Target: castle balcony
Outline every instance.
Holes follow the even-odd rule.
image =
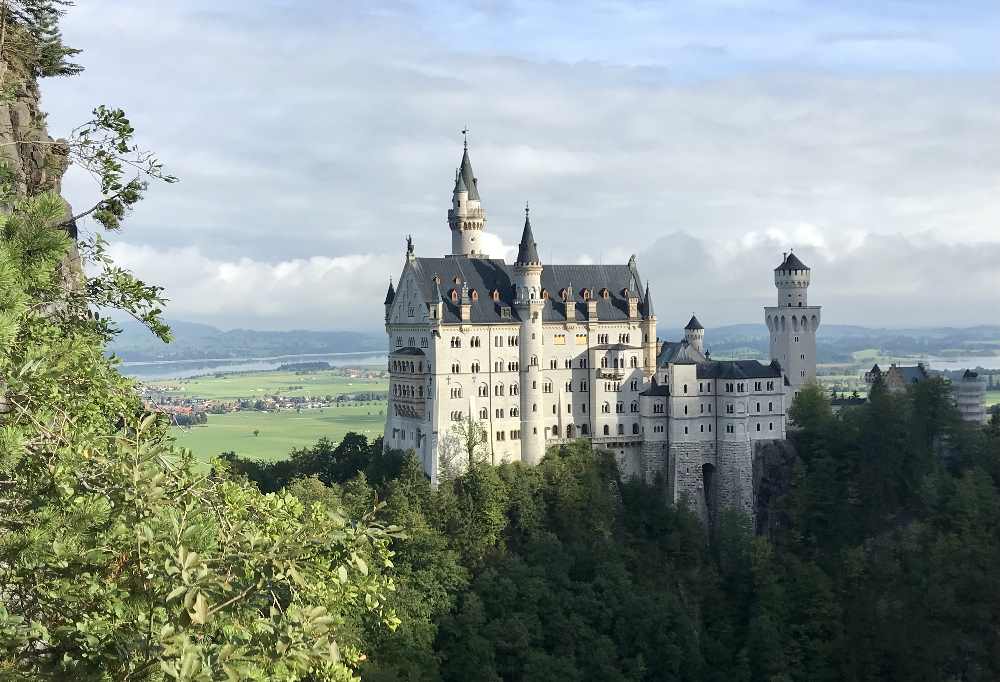
[[[617,369],[609,368],[599,368],[597,371],[597,378],[602,379],[620,381],[625,378],[626,371],[622,368]]]
[[[642,434],[629,434],[625,435],[608,435],[610,436],[597,435],[590,437],[594,446],[603,446],[611,448],[616,447],[628,446],[642,443],[643,439]]]
[[[486,215],[485,210],[481,208],[467,208],[463,214],[460,217],[464,219],[485,219]],[[454,210],[449,208],[448,213],[449,219],[455,216]]]

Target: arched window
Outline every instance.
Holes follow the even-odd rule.
[[[477,290],[473,289],[471,292],[471,299],[473,302],[478,301],[479,296]]]
[[[610,435],[610,430],[609,425],[605,424],[604,426],[603,424],[603,434],[606,436]]]
[[[606,356],[605,356],[601,358],[601,367],[603,368],[607,368],[608,366],[608,360]]]
[[[533,366],[537,366],[538,364],[538,360],[537,356],[532,355],[530,361],[530,365]]]
[[[610,405],[608,402],[604,402],[601,409],[602,413],[610,413]]]
[[[479,412],[480,419],[485,420],[489,419],[488,418],[488,408],[484,407],[480,409],[480,414]]]
[[[472,363],[471,367],[471,371],[474,373],[479,373],[480,369],[480,362],[476,361]]]
[[[451,289],[450,292],[450,298],[452,302],[453,303],[457,304],[459,301],[459,292],[455,289]]]

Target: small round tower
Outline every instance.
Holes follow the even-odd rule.
[[[774,272],[775,285],[778,291],[778,307],[808,307],[807,295],[810,282],[810,269],[792,252],[788,252],[783,255],[783,261]]]
[[[694,314],[693,314],[690,320],[685,327],[685,338],[689,345],[700,353],[704,353],[704,348],[703,343],[705,330]]]

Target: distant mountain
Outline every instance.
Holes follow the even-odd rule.
[[[817,349],[819,362],[845,362],[851,360],[851,353],[868,349],[876,349],[886,355],[908,356],[915,355],[952,356],[988,356],[1000,354],[1000,325],[983,325],[965,328],[952,327],[874,328],[852,325],[821,324],[817,334]],[[765,357],[768,352],[768,332],[765,324],[736,324],[706,330],[705,345],[718,356]],[[675,339],[683,338],[683,329],[670,330],[664,338]]]
[[[357,332],[292,330],[288,331],[266,331],[239,329],[224,331],[209,325],[176,320],[168,321],[175,339],[169,344],[164,344],[134,320],[117,320],[122,331],[107,348],[107,353],[113,353],[125,361],[192,360],[220,358],[267,357],[283,355],[384,351],[386,346],[385,335]]]

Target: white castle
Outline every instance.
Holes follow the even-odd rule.
[[[622,265],[557,265],[541,263],[527,209],[516,261],[512,264],[485,256],[480,249],[487,221],[466,145],[456,177],[448,220],[452,236],[452,254],[436,258],[418,257],[408,237],[405,263],[396,288],[390,283],[385,300],[385,321],[389,342],[390,391],[384,438],[386,448],[414,450],[433,483],[442,475],[442,465],[463,450],[458,427],[471,416],[481,424],[489,439],[482,449],[487,461],[539,463],[548,447],[582,437],[615,454],[623,475],[662,480],[675,502],[685,498],[709,520],[722,505],[753,512],[753,455],[759,444],[785,439],[786,409],[796,389],[816,376],[815,336],[821,308],[806,305],[810,270],[792,253],[774,270],[779,305],[766,308],[772,362],[712,360],[704,348],[704,328],[693,315],[680,342],[659,342],[652,293],[640,276],[634,256]]]

